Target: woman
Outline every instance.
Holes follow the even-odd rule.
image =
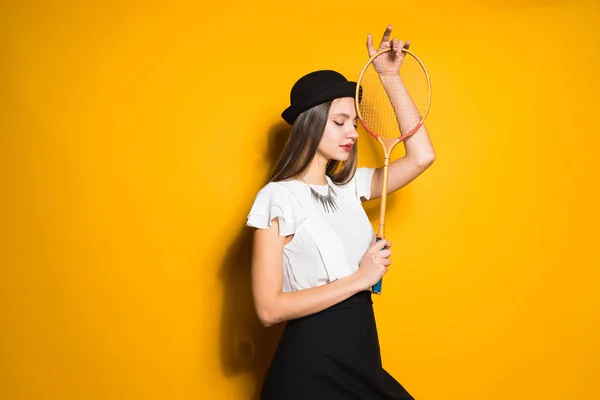
[[[261,398],[266,400],[325,399],[413,399],[411,395],[383,369],[372,304],[370,288],[383,277],[391,263],[391,243],[385,239],[376,243],[373,228],[360,202],[381,196],[382,169],[357,168],[357,115],[353,98],[357,86],[335,71],[323,70],[310,73],[296,81],[291,91],[291,104],[281,115],[292,127],[292,132],[269,183],[258,192],[246,225],[255,227],[252,262],[252,287],[257,315],[265,326],[287,321],[286,327],[263,384]],[[399,189],[421,174],[434,161],[434,153],[425,126],[404,141],[406,155],[390,164],[388,187],[390,193]],[[410,46],[396,39],[389,41],[392,27],[388,25],[378,50],[393,46],[389,58],[376,67],[383,81],[399,79],[398,71],[403,58],[402,46]],[[403,110],[400,118],[418,118],[417,112]],[[376,52],[369,34],[366,46],[371,57]]]

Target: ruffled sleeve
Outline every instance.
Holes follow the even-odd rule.
[[[353,179],[355,180],[356,195],[359,200],[363,197],[368,201],[371,197],[371,184],[373,175],[375,168],[360,167],[362,168],[357,168]]]
[[[261,189],[258,193],[247,217],[247,221],[246,225],[262,229],[270,228],[272,225],[271,221],[275,218],[278,218],[278,232],[280,236],[287,236],[295,233],[297,225],[301,222],[301,219],[296,211],[289,193],[275,182],[271,182]]]

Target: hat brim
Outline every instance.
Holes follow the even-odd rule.
[[[316,93],[305,99],[299,104],[286,108],[281,115],[284,120],[291,125],[293,125],[298,116],[303,112],[308,110],[313,107],[331,100],[339,98],[350,97],[354,98],[356,93],[356,82],[350,82],[342,82]]]

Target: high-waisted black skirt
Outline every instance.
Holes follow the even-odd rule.
[[[321,312],[288,322],[277,350],[267,372],[261,391],[261,400],[406,400],[414,398],[391,376],[382,367],[378,337],[370,292],[363,291]]]

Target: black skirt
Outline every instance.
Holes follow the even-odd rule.
[[[408,400],[413,398],[396,380],[383,369],[381,361],[380,350],[370,291],[363,291],[327,309],[315,314],[288,322],[283,333],[280,343],[268,370],[261,391],[261,400]]]

